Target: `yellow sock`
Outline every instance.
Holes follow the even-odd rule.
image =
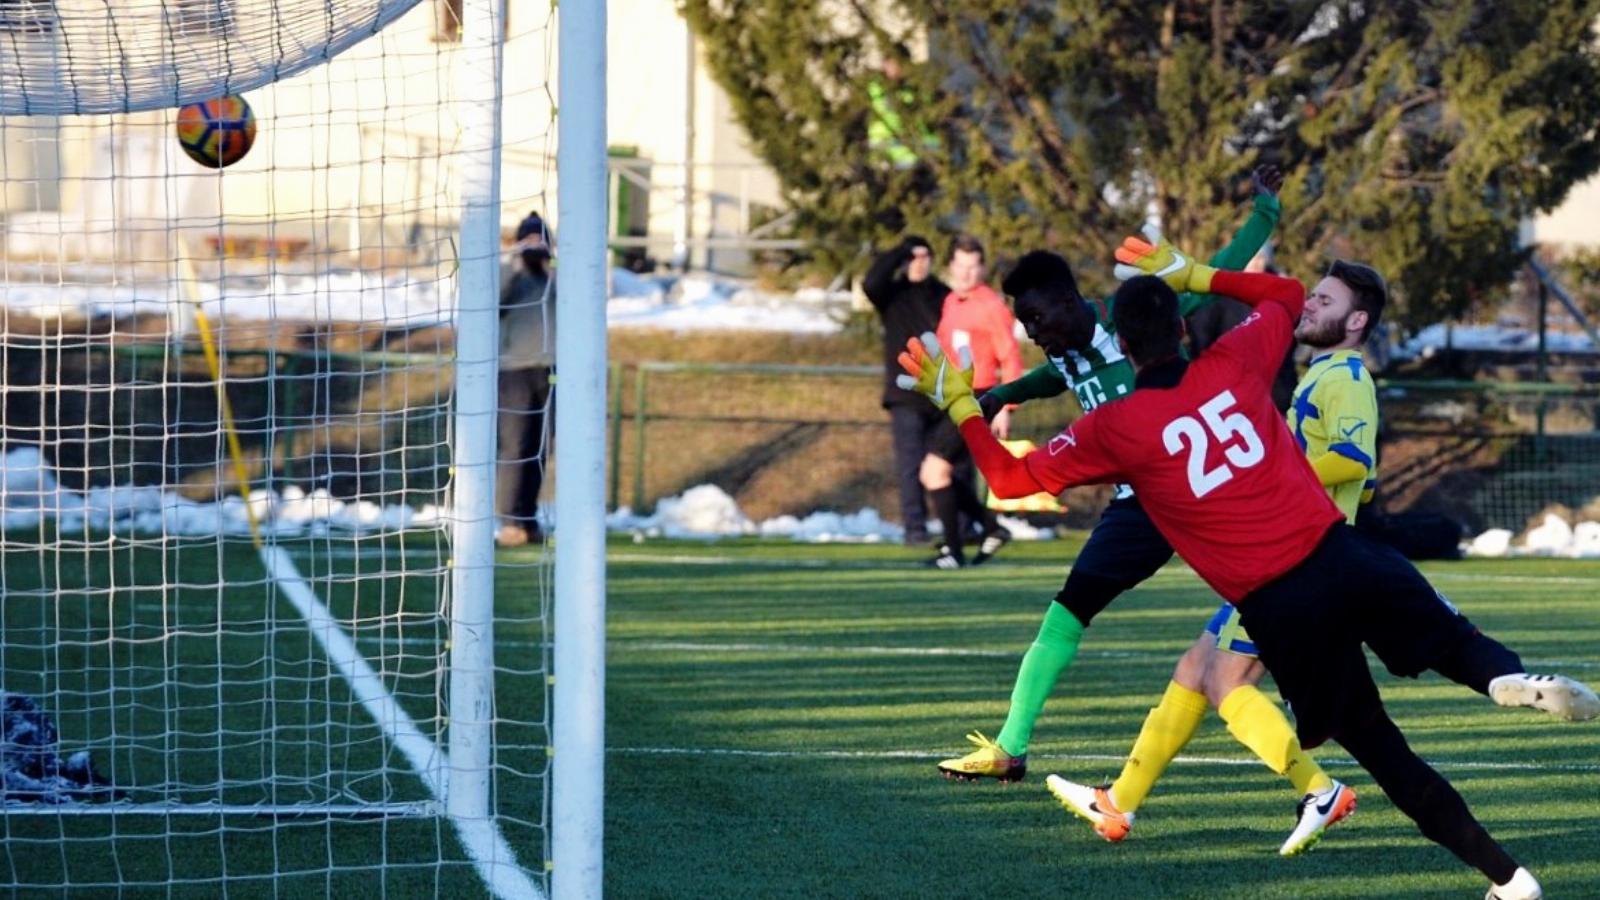
[[[1120,775],[1112,785],[1112,800],[1122,812],[1132,812],[1137,809],[1171,761],[1189,741],[1209,707],[1204,694],[1186,688],[1174,681],[1169,684],[1161,701],[1149,714]]]
[[[1288,777],[1298,794],[1325,790],[1332,787],[1333,782],[1313,759],[1301,748],[1298,738],[1279,706],[1254,686],[1244,685],[1230,692],[1219,707],[1219,713],[1233,736],[1265,762],[1272,770]]]

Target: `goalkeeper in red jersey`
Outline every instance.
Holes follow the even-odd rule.
[[[1130,482],[1157,528],[1205,581],[1236,607],[1262,658],[1294,712],[1300,746],[1315,747],[1331,738],[1339,742],[1425,834],[1491,879],[1490,899],[1527,900],[1543,896],[1537,882],[1479,824],[1452,786],[1413,752],[1385,710],[1362,651],[1365,644],[1397,675],[1413,677],[1430,668],[1488,694],[1497,678],[1526,675],[1516,654],[1481,633],[1395,551],[1365,537],[1345,523],[1270,400],[1270,381],[1304,306],[1304,288],[1294,280],[1268,275],[1222,272],[1196,264],[1163,244],[1132,260],[1141,270],[1161,275],[1136,277],[1119,288],[1113,313],[1120,343],[1138,371],[1133,395],[1090,413],[1022,459],[1012,456],[991,436],[961,368],[941,352],[931,335],[907,348],[903,385],[923,393],[952,417],[997,496],[1018,497],[1080,484]],[[1199,290],[1234,297],[1257,307],[1250,317],[1191,364],[1178,353],[1184,331],[1174,290]],[[1592,690],[1564,679],[1581,713],[1600,709]]]
[[[1265,670],[1233,604],[1223,602],[1200,636],[1182,656],[1160,701],[1149,713],[1119,776],[1111,785],[1095,788],[1050,775],[1047,786],[1064,806],[1086,820],[1108,841],[1119,841],[1128,835],[1137,811],[1164,771],[1195,733],[1211,705],[1216,708],[1231,734],[1295,787],[1298,801],[1295,826],[1280,848],[1280,855],[1295,856],[1314,846],[1326,829],[1355,811],[1355,790],[1331,778],[1293,739],[1293,731],[1279,707],[1257,687]],[[1294,393],[1288,420],[1298,444],[1346,521],[1353,524],[1360,504],[1370,497],[1375,471],[1378,412],[1374,382],[1361,363],[1361,347],[1387,305],[1387,289],[1383,278],[1370,267],[1340,260],[1312,291],[1293,336],[1319,352]],[[1149,243],[1131,238],[1123,254],[1148,252]]]
[[[1016,782],[1025,776],[1028,745],[1046,700],[1063,672],[1074,662],[1085,629],[1116,598],[1149,578],[1172,558],[1172,548],[1150,521],[1130,486],[1119,484],[1045,614],[1035,638],[1024,654],[1014,681],[1005,721],[993,740],[977,730],[967,735],[975,749],[937,764],[946,777],[968,780],[987,778]],[[1071,389],[1085,411],[1126,396],[1134,390],[1135,372],[1116,342],[1112,298],[1090,301],[1080,294],[1069,263],[1056,254],[1036,250],[1023,256],[1006,276],[1003,285],[1030,337],[1046,354],[1046,362],[1020,378],[995,387],[978,398],[986,416],[994,416],[1006,405],[1055,396]],[[1269,238],[1282,213],[1277,195],[1283,176],[1274,166],[1261,166],[1253,172],[1254,197],[1250,214],[1229,243],[1210,260],[1213,267],[1242,269]],[[1216,299],[1208,294],[1185,292],[1178,298],[1183,315],[1204,308]]]

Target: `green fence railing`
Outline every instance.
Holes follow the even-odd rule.
[[[609,503],[647,512],[659,500],[704,482],[721,486],[751,518],[870,507],[893,519],[897,506],[888,417],[881,407],[882,373],[878,367],[646,362],[611,366],[607,448],[564,448],[567,453],[609,452]],[[452,358],[448,353],[372,352],[251,347],[226,350],[227,386],[256,476],[269,470],[277,482],[326,487],[343,497],[382,495],[396,502],[439,502],[448,483]],[[1473,529],[1517,528],[1555,503],[1600,517],[1600,385],[1381,379],[1380,498],[1389,510],[1423,509],[1449,513]],[[7,389],[1,439],[46,447],[62,481],[76,490],[99,484],[188,484],[202,494],[229,480],[214,391],[197,348],[171,343],[92,339],[66,342],[7,340],[4,363]],[[1072,401],[1066,397],[1022,406],[1013,419],[1013,436],[1042,442],[1057,431]]]
[[[698,483],[713,483],[731,493],[751,518],[874,507],[888,519],[897,511],[888,419],[879,404],[883,378],[879,367],[650,363],[614,366],[611,374],[610,501],[641,511]],[[1387,510],[1430,510],[1452,514],[1473,530],[1492,527],[1520,528],[1530,516],[1556,503],[1578,510],[1600,497],[1600,385],[1381,380],[1380,496]],[[1014,417],[1013,436],[1042,442],[1058,430],[1069,401],[1064,399],[1023,405]]]

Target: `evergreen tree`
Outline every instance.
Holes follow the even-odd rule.
[[[1165,3],[959,0],[683,0],[683,10],[759,153],[778,172],[799,231],[833,264],[855,264],[865,246],[886,247],[901,231],[978,233],[1002,257],[1042,245],[1065,253],[1093,288],[1107,289],[1110,249],[1153,208],[1176,243],[1209,255],[1241,218],[1249,171],[1260,161],[1276,162],[1287,172],[1279,267],[1310,280],[1333,254],[1369,261],[1391,278],[1403,318],[1417,323],[1453,313],[1506,283],[1516,268],[1518,222],[1561,201],[1571,185],[1600,168],[1600,59],[1594,27],[1600,0],[1435,0],[1431,2],[1184,0]],[[918,162],[911,166],[868,140],[872,118],[887,113]],[[899,80],[884,75],[885,59],[898,63]]]

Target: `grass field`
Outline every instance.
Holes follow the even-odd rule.
[[[1214,598],[1188,570],[1174,566],[1120,601],[1093,626],[1035,732],[1028,780],[1018,785],[947,783],[933,771],[936,760],[963,750],[966,730],[998,731],[1020,653],[1032,639],[1076,542],[1013,546],[990,567],[954,573],[920,572],[915,551],[892,547],[821,547],[750,543],[614,546],[610,579],[606,888],[613,897],[1482,897],[1482,877],[1422,838],[1336,746],[1318,752],[1330,772],[1360,790],[1361,810],[1306,857],[1283,861],[1274,852],[1292,824],[1293,801],[1286,783],[1250,759],[1213,716],[1155,790],[1128,841],[1109,846],[1055,805],[1042,783],[1050,771],[1087,781],[1112,776],[1180,654],[1214,608]],[[1390,678],[1378,675],[1392,713],[1422,755],[1439,766],[1497,838],[1540,877],[1549,897],[1600,897],[1600,722],[1569,725],[1530,711],[1503,709],[1432,674],[1417,681]],[[1600,563],[1515,561],[1428,564],[1426,570],[1481,626],[1519,651],[1531,667],[1600,681]]]
[[[1179,654],[1214,608],[1214,599],[1185,568],[1174,566],[1116,604],[1092,629],[1035,733],[1029,780],[1019,785],[947,783],[932,764],[963,749],[966,730],[998,730],[1017,662],[1079,541],[1011,546],[991,567],[954,573],[920,570],[921,551],[885,546],[819,546],[747,541],[611,544],[605,893],[622,898],[941,897],[1479,897],[1481,878],[1423,839],[1334,746],[1319,754],[1331,772],[1361,790],[1362,810],[1306,858],[1280,861],[1274,851],[1291,824],[1292,799],[1284,782],[1250,760],[1213,717],[1148,801],[1128,842],[1108,846],[1052,803],[1042,780],[1052,770],[1084,781],[1112,776]],[[138,800],[163,783],[179,799],[200,803],[218,791],[232,803],[324,797],[409,801],[427,794],[260,571],[246,542],[202,545],[4,548],[4,686],[51,699],[67,750],[121,737],[101,759]],[[482,896],[483,889],[449,825],[440,819],[280,819],[243,815],[71,817],[1,811],[0,888],[15,896],[239,897],[362,893],[381,897]],[[1539,875],[1550,897],[1600,896],[1600,723],[1567,725],[1524,710],[1504,710],[1435,677],[1403,682],[1379,675],[1394,714],[1420,751],[1450,776],[1494,834]],[[443,635],[437,616],[440,548],[430,540],[371,539],[342,546],[307,540],[289,549],[424,733],[439,734]],[[1519,650],[1531,666],[1600,681],[1600,562],[1515,561],[1430,564],[1426,570],[1481,625]],[[507,838],[535,873],[542,855],[545,629],[537,605],[548,572],[532,548],[502,553],[498,598],[498,803]]]
[[[180,814],[57,815],[37,807],[0,806],[0,892],[13,896],[236,897],[325,896],[355,892],[384,897],[481,896],[482,884],[449,823],[443,818],[205,813],[204,806],[417,804],[431,799],[415,769],[355,696],[348,681],[266,573],[248,540],[25,544],[14,537],[0,548],[3,625],[0,677],[6,689],[42,699],[56,721],[64,753],[90,747],[96,763],[135,804],[173,804]],[[444,743],[446,624],[440,616],[446,552],[435,533],[291,541],[284,548],[424,737]],[[509,588],[500,596],[498,687],[505,699],[496,780],[502,827],[524,862],[537,873],[543,853],[544,659],[538,595]],[[515,585],[522,569],[506,567],[507,583]],[[539,572],[535,555],[514,562]]]

